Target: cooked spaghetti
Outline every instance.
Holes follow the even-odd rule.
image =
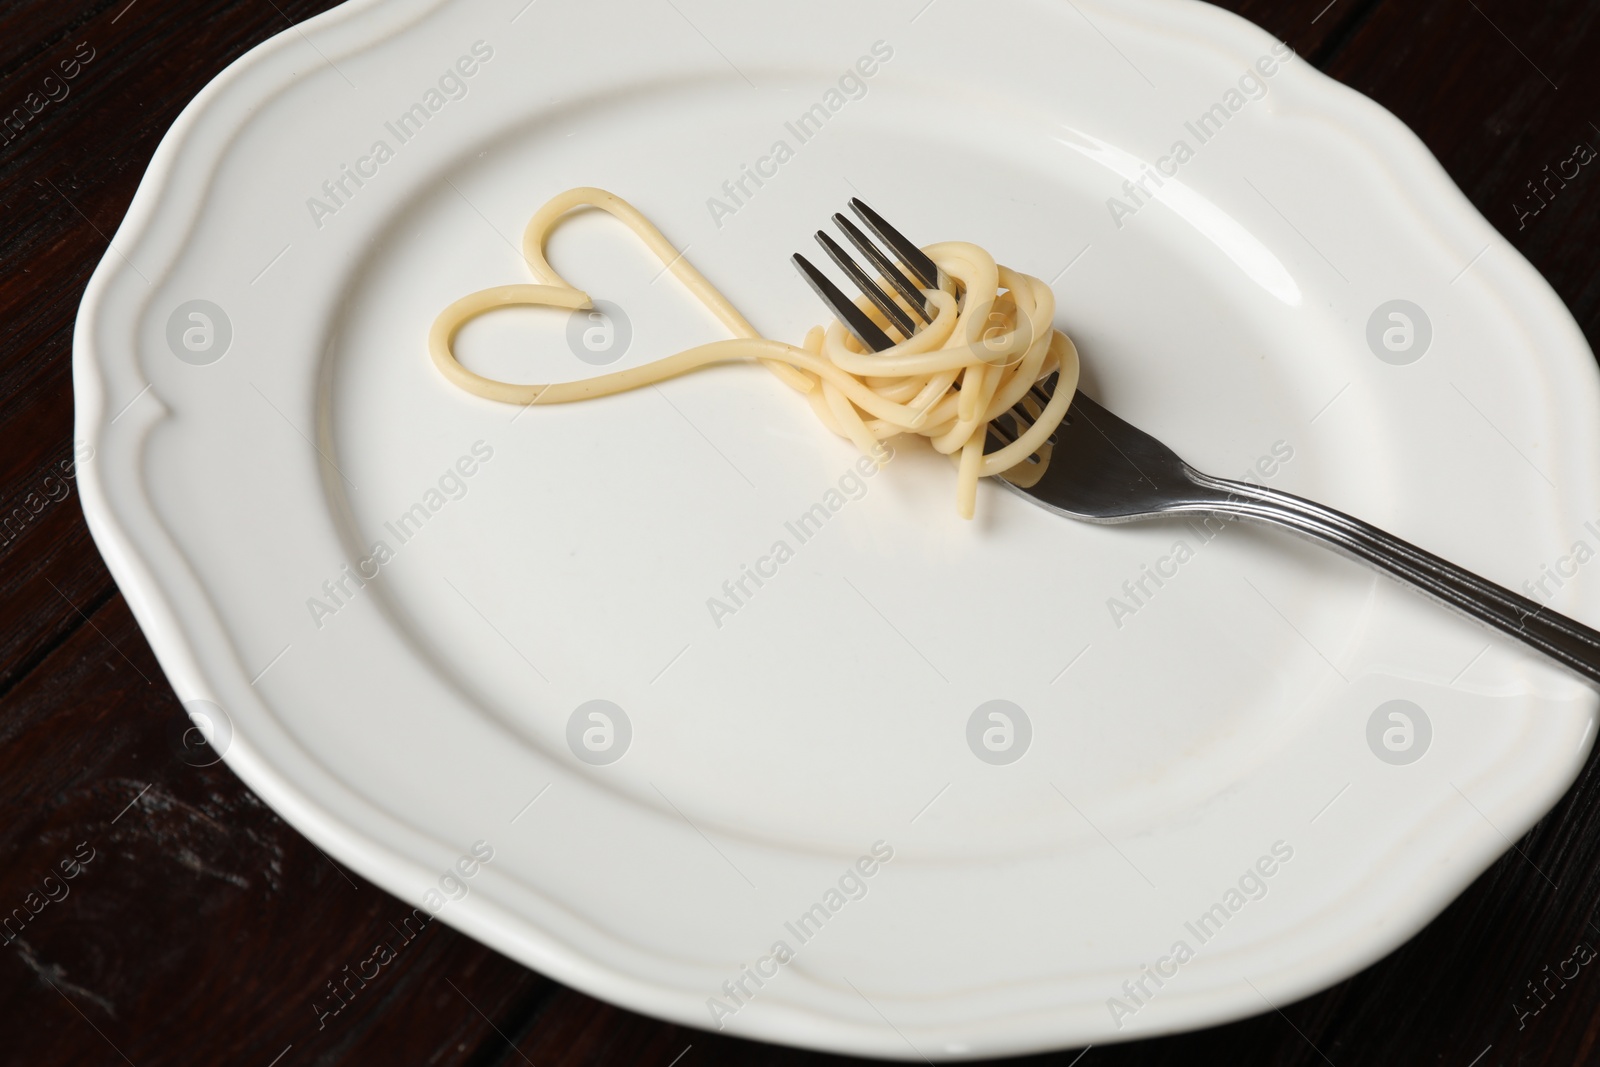
[[[933,321],[882,352],[866,351],[841,322],[811,328],[800,347],[762,337],[729,301],[699,273],[643,215],[622,199],[598,188],[571,188],[547,202],[530,219],[523,237],[523,255],[539,284],[515,284],[484,289],[455,301],[438,315],[428,337],[433,364],[454,384],[484,398],[524,405],[571,402],[640,388],[712,364],[756,359],[806,398],[823,424],[870,455],[881,455],[876,442],[901,434],[918,434],[957,462],[957,510],[965,518],[973,517],[978,479],[1002,474],[1019,485],[1033,484],[1049,461],[1049,439],[1066,414],[1078,381],[1078,356],[1071,339],[1053,327],[1054,294],[1043,281],[997,264],[983,248],[962,241],[929,245],[924,252],[965,290],[961,300],[939,289],[926,290]],[[492,309],[525,304],[580,309],[592,307],[589,296],[561,279],[544,255],[548,236],[566,213],[585,206],[603,209],[631,228],[685,286],[726,325],[736,338],[704,344],[637,367],[569,383],[515,384],[481,376],[460,365],[451,346],[464,323]],[[991,453],[984,452],[989,425],[1016,404],[1029,413],[1014,441]],[[1060,377],[1047,403],[1040,403],[1029,389],[1054,372]],[[863,297],[857,303],[882,329],[894,329],[882,312]]]

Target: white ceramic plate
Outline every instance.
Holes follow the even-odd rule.
[[[733,366],[583,405],[519,412],[456,392],[427,363],[423,335],[437,309],[471,289],[527,280],[514,245],[531,210],[572,184],[606,186],[637,203],[770,336],[797,339],[821,312],[786,260],[857,191],[920,240],[971,239],[1053,284],[1094,395],[1208,471],[1256,476],[1351,511],[1513,587],[1540,576],[1558,608],[1600,622],[1595,585],[1573,543],[1600,544],[1600,416],[1592,354],[1556,298],[1391,115],[1274,49],[1262,31],[1206,5],[1165,0],[767,4],[387,1],[349,3],[255,49],[202,92],[167,136],[84,301],[74,350],[80,434],[96,451],[83,479],[90,526],[178,693],[210,722],[239,776],[323,849],[409,902],[563,982],[646,1013],[769,1040],[890,1057],[958,1058],[1132,1038],[1245,1016],[1314,992],[1382,956],[1424,924],[1564,792],[1590,746],[1596,699],[1563,673],[1342,559],[1260,529],[1075,526],[989,485],[973,523],[956,518],[949,464],[913,446],[871,480],[851,481],[856,456],[765,370]],[[629,318],[625,367],[722,334],[615,224],[580,216],[552,242],[559,268]],[[469,364],[523,380],[585,377],[562,315],[528,310],[475,323],[461,340]],[[595,699],[620,707],[606,765],[578,759],[568,724]],[[985,761],[979,707],[1010,701],[1012,763]],[[817,504],[841,503],[803,544],[786,525]],[[722,591],[748,564],[769,572],[735,604]],[[1148,164],[1167,170],[1152,199],[1123,190]],[[780,539],[794,552],[781,566],[760,561]]]

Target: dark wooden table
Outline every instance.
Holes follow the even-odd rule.
[[[670,1026],[591,1000],[435,923],[341,1013],[320,1027],[312,1005],[329,979],[367,954],[405,905],[335,864],[273,814],[221,764],[196,768],[175,741],[188,722],[88,536],[72,479],[71,334],[80,297],[160,138],[189,99],[245,49],[330,5],[318,0],[6,0],[0,11],[0,114],[23,117],[0,135],[0,523],[0,914],[28,908],[30,919],[0,950],[0,1060],[7,1064],[451,1064],[637,1064],[653,1067],[843,1061]],[[1038,1058],[1056,1064],[1433,1064],[1463,1067],[1600,1062],[1600,965],[1585,965],[1566,983],[1549,976],[1600,947],[1600,782],[1593,761],[1568,797],[1427,929],[1390,957],[1328,992],[1249,1020],[1189,1035]],[[1475,204],[1549,279],[1596,347],[1600,339],[1600,160],[1538,203],[1528,192],[1583,142],[1600,151],[1600,5],[1594,0],[1231,0],[1225,5],[1262,24],[1323,70],[1380,101],[1416,130]]]

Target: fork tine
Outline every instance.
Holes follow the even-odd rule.
[[[820,299],[831,308],[838,318],[866,349],[877,352],[893,347],[895,342],[879,327],[829,279],[802,255],[797,253],[791,257],[802,275]]]
[[[935,263],[912,242],[892,226],[880,215],[859,198],[851,198],[850,207],[893,253],[912,275],[922,282],[924,289],[944,288],[941,272]]]
[[[1008,427],[1003,428],[998,417],[987,424],[988,433],[1001,443],[1002,447],[1010,445],[1017,439],[1018,435],[1012,428]],[[1009,411],[1003,414],[1009,414]]]
[[[855,284],[885,315],[897,327],[904,338],[910,338],[916,329],[914,321],[890,296],[879,287],[869,274],[854,261],[836,241],[820,229],[815,235],[817,241]]]
[[[926,308],[926,297],[892,260],[853,223],[841,213],[835,213],[832,217],[835,223],[851,242],[895,288],[924,323],[931,323],[932,319]]]
[[[1055,372],[1033,384],[1028,394],[1042,406],[1047,405],[1051,399],[1056,386],[1059,382],[1059,372]]]
[[[1050,401],[1060,380],[1059,372],[1053,372],[1048,376],[1035,383],[1030,389],[1027,395],[1040,405],[1041,412]],[[1073,418],[1073,410],[1081,405],[1082,393],[1075,393],[1072,399],[1072,406],[1063,417],[1061,425],[1071,425]],[[1048,444],[1055,445],[1060,431],[1060,426],[1046,438]]]
[[[1032,416],[1020,404],[1008,409],[986,425],[987,435],[999,443],[1001,448],[1011,445],[1025,432],[1033,427]],[[1057,441],[1056,433],[1052,433],[1047,437],[1043,447],[1056,445]],[[1041,453],[1038,449],[1026,458],[1036,461],[1040,459]],[[1007,416],[1011,419],[1008,425],[1001,420]]]
[[[1025,407],[1025,400],[1032,399],[1039,405],[1041,410],[1049,403],[1055,387],[1059,380],[1059,374],[1054,373],[1034,384],[1021,400],[989,422],[987,426],[988,434],[1005,447],[1015,442],[1022,434],[1033,427],[1035,416]],[[1052,446],[1056,444],[1059,430],[1047,436],[1045,443]],[[1075,394],[1073,404],[1078,404],[1082,394]],[[1063,421],[1064,426],[1072,421],[1069,414]],[[1008,417],[1010,421],[1008,426],[1001,422]],[[1034,458],[1040,454],[1035,451]]]

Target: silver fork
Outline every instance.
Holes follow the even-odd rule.
[[[1214,477],[1195,470],[1161,442],[1115,415],[1078,390],[1065,419],[1050,440],[1053,447],[1043,476],[1032,486],[1005,485],[1048,510],[1082,521],[1113,524],[1184,514],[1204,514],[1245,519],[1284,528],[1333,547],[1419,589],[1464,614],[1526,643],[1593,683],[1600,684],[1600,633],[1352,516],[1298,496],[1259,485]],[[955,290],[929,257],[858,198],[849,205],[887,249],[887,254],[840,213],[832,219],[914,312],[908,315],[879,283],[822,230],[815,235],[824,248],[873,304],[879,307],[904,338],[930,320],[923,289]],[[792,257],[805,279],[853,335],[871,351],[882,351],[896,342],[803,255]],[[989,427],[989,436],[1002,447],[1016,440],[1035,416],[1021,402]],[[1056,380],[1053,374],[1028,394],[1037,405],[1048,402]]]

